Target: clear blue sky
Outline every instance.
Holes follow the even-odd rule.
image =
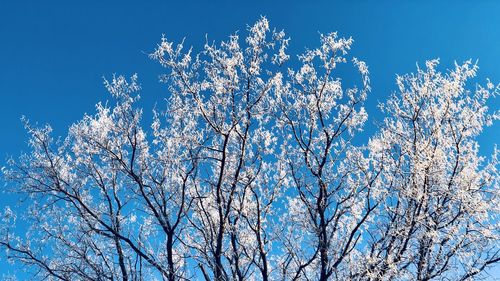
[[[338,31],[341,36],[352,36],[355,42],[352,54],[367,61],[370,68],[373,92],[368,100],[368,113],[376,117],[378,112],[373,105],[395,90],[395,74],[415,71],[415,63],[440,57],[442,68],[452,67],[454,60],[479,59],[479,82],[488,77],[494,82],[500,83],[500,1],[385,1],[381,0],[305,1],[267,1],[263,0],[241,1],[97,1],[44,1],[0,0],[0,166],[4,165],[6,157],[27,150],[27,136],[19,119],[24,114],[31,120],[53,125],[56,135],[64,135],[68,126],[82,117],[85,112],[92,113],[97,101],[110,99],[102,84],[102,76],[111,77],[112,73],[129,75],[137,72],[143,88],[142,95],[146,113],[156,102],[160,103],[167,94],[165,87],[156,81],[162,69],[147,57],[164,33],[169,39],[178,41],[185,37],[187,44],[200,47],[205,41],[205,35],[214,40],[226,39],[228,35],[236,30],[244,31],[246,24],[251,24],[261,15],[267,16],[272,26],[284,29],[291,38],[290,53],[301,52],[305,47],[318,45],[318,32]],[[499,139],[500,128],[498,124],[486,130],[481,138],[482,152],[490,152]],[[0,196],[0,209],[13,199],[7,196]],[[10,270],[4,263],[0,263],[0,275]],[[498,99],[490,105],[498,110]]]

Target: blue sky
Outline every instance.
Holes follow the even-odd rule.
[[[270,20],[272,26],[284,30],[291,37],[290,52],[294,54],[303,51],[306,46],[317,46],[320,32],[338,31],[341,36],[352,36],[355,41],[352,54],[366,61],[369,65],[373,90],[368,99],[368,113],[377,119],[377,110],[374,105],[395,90],[395,75],[415,71],[415,62],[423,64],[426,59],[440,58],[442,69],[453,67],[454,60],[478,59],[480,68],[478,81],[484,82],[488,76],[495,83],[500,83],[500,1],[373,1],[368,0],[318,1],[266,1],[262,0],[242,1],[52,1],[0,0],[0,166],[4,165],[6,158],[27,150],[27,136],[20,121],[22,115],[40,123],[49,123],[54,127],[56,135],[64,135],[68,126],[82,117],[85,112],[92,113],[97,102],[110,99],[102,83],[102,76],[111,77],[113,73],[128,75],[138,73],[142,88],[142,102],[146,113],[156,103],[161,103],[168,93],[163,85],[158,83],[158,74],[163,73],[160,67],[146,56],[153,50],[163,34],[176,42],[186,37],[186,44],[200,47],[205,41],[205,34],[212,40],[226,39],[229,34],[237,30],[243,31],[263,14]],[[499,139],[500,128],[498,124],[487,129],[481,137],[482,153],[490,152]],[[11,196],[1,196],[0,207],[12,202]],[[0,263],[0,274],[10,270],[4,263]],[[498,99],[490,105],[498,110]],[[371,117],[368,126],[375,120]]]

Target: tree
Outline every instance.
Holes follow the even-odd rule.
[[[270,273],[268,267],[269,237],[263,223],[272,212],[270,208],[279,192],[280,180],[273,180],[272,164],[268,159],[274,150],[271,114],[273,106],[270,93],[281,78],[281,74],[272,70],[289,58],[284,52],[288,41],[283,32],[274,31],[270,34],[268,21],[263,18],[250,28],[245,48],[240,47],[238,34],[231,35],[227,42],[222,42],[220,46],[205,44],[203,52],[191,60],[191,50],[183,54],[183,44],[175,46],[164,38],[158,48],[151,56],[171,72],[167,75],[163,75],[162,80],[168,83],[171,95],[171,108],[175,117],[183,124],[189,124],[191,133],[198,137],[194,141],[199,149],[198,183],[192,186],[191,192],[196,199],[188,219],[190,231],[184,244],[194,252],[194,259],[207,279],[211,279],[206,270],[210,268],[215,280],[244,279],[253,274],[255,266],[261,273],[262,279],[267,280]],[[186,114],[177,114],[177,110],[186,110]]]
[[[468,62],[447,74],[436,72],[437,61],[427,62],[427,71],[418,70],[417,74],[398,77],[399,92],[381,106],[387,117],[367,146],[356,147],[351,142],[368,118],[363,105],[370,90],[367,65],[348,55],[353,39],[339,38],[335,32],[321,36],[320,47],[305,51],[294,64],[286,52],[289,40],[283,31],[271,30],[267,19],[262,18],[249,28],[244,43],[235,33],[219,45],[207,42],[202,51],[196,54],[163,38],[150,57],[165,67],[166,73],[159,77],[169,90],[164,110],[154,110],[152,125],[145,125],[138,103],[140,88],[135,75],[129,79],[119,76],[104,82],[114,101],[114,106],[98,103],[95,115],[88,115],[73,125],[64,139],[52,139],[50,126],[38,127],[23,119],[30,136],[31,152],[13,160],[3,174],[25,198],[27,208],[21,219],[30,227],[23,237],[14,225],[20,212],[5,208],[0,229],[0,241],[9,259],[30,266],[35,278],[53,280],[289,280],[470,279],[498,261],[498,174],[495,154],[488,163],[479,155],[476,136],[499,115],[488,113],[487,100],[499,90],[493,84],[470,91],[466,88],[467,79],[475,75],[477,67]],[[351,65],[360,74],[352,87],[338,77],[337,68]]]
[[[498,113],[488,114],[487,100],[499,90],[490,81],[485,89],[479,85],[472,91],[465,88],[467,81],[476,75],[477,66],[468,61],[445,74],[437,72],[438,59],[426,63],[426,70],[418,69],[416,74],[398,76],[397,82],[399,93],[390,97],[381,108],[388,115],[379,132],[369,143],[372,162],[383,167],[379,182],[383,207],[378,215],[382,223],[372,226],[366,251],[367,257],[363,262],[366,266],[360,274],[366,274],[372,280],[389,279],[428,280],[444,278],[451,280],[467,280],[483,271],[487,266],[500,260],[498,219],[499,193],[496,149],[488,163],[484,164],[485,158],[479,155],[477,137],[485,125],[491,125],[492,121],[499,118]]]
[[[283,237],[286,251],[284,258],[283,277],[293,279],[313,279],[326,280],[333,276],[338,279],[345,279],[342,268],[351,262],[351,256],[359,241],[363,225],[377,205],[370,197],[370,186],[377,174],[370,172],[360,149],[353,147],[351,141],[356,131],[360,131],[367,117],[362,104],[370,90],[367,65],[353,57],[352,62],[361,75],[362,87],[343,88],[343,80],[334,76],[337,66],[348,62],[347,55],[352,43],[352,39],[338,38],[336,33],[321,36],[321,48],[306,51],[299,59],[302,65],[298,71],[289,70],[289,81],[277,90],[276,102],[279,108],[278,126],[283,131],[281,157],[295,192],[289,200],[286,219],[288,228]]]

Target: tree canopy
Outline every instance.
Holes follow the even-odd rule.
[[[160,78],[168,90],[165,105],[155,109],[151,125],[142,120],[142,109],[138,105],[140,86],[136,75],[129,78],[115,76],[104,84],[114,100],[112,105],[98,103],[94,115],[87,115],[70,127],[67,137],[53,138],[50,126],[37,126],[23,119],[30,136],[30,152],[10,161],[4,175],[26,199],[24,212],[5,209],[0,227],[0,243],[9,259],[29,266],[36,279],[62,280],[467,280],[482,276],[483,271],[500,260],[498,167],[496,151],[489,157],[479,154],[477,138],[485,126],[491,125],[500,116],[487,107],[500,88],[488,80],[485,86],[470,83],[479,67],[469,60],[442,74],[438,69],[439,60],[431,60],[411,74],[396,76],[397,91],[380,105],[384,118],[371,138],[360,146],[352,142],[369,119],[363,105],[371,91],[368,67],[365,62],[349,54],[353,39],[339,37],[337,33],[321,34],[319,46],[296,56],[287,53],[289,39],[282,30],[271,29],[265,17],[248,28],[245,39],[236,32],[219,44],[207,42],[198,54],[163,37],[150,57],[166,69]],[[30,226],[25,236],[15,229],[15,220],[23,220]]]

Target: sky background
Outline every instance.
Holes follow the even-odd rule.
[[[379,0],[309,1],[235,1],[42,1],[0,0],[0,168],[7,158],[28,150],[26,134],[20,121],[22,114],[33,122],[52,124],[55,135],[65,135],[69,126],[80,119],[84,113],[93,113],[95,103],[111,99],[103,85],[103,77],[111,78],[114,73],[129,76],[137,72],[142,88],[141,101],[146,113],[169,94],[164,85],[158,83],[158,75],[163,72],[162,68],[148,57],[164,34],[171,40],[178,42],[186,36],[186,44],[201,48],[207,35],[210,40],[228,39],[228,35],[238,30],[244,35],[247,24],[252,24],[262,15],[268,18],[273,28],[282,29],[291,37],[289,52],[294,55],[303,51],[306,46],[315,47],[319,45],[319,32],[326,33],[337,30],[340,36],[354,37],[353,55],[366,61],[369,67],[373,91],[368,97],[367,108],[370,116],[364,138],[369,137],[373,123],[380,115],[375,105],[396,90],[395,75],[416,71],[416,61],[422,66],[427,59],[440,58],[442,70],[453,67],[454,60],[461,62],[468,59],[479,60],[478,81],[485,82],[488,77],[495,83],[500,83],[500,1],[387,1]],[[499,140],[500,128],[498,124],[485,130],[480,139],[482,154],[488,154]],[[0,209],[17,199],[3,193],[0,197]],[[0,261],[0,275],[15,272],[5,262]],[[491,109],[499,110],[499,99],[491,103]],[[500,277],[498,268],[491,273]]]

